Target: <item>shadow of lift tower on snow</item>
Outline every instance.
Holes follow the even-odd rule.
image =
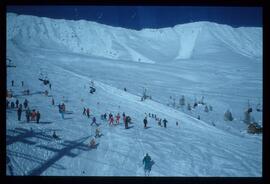
[[[28,175],[32,176],[36,176],[40,175],[47,169],[53,165],[64,156],[75,157],[78,155],[71,152],[74,149],[79,149],[85,151],[89,151],[89,146],[83,143],[86,140],[91,136],[88,136],[84,137],[74,141],[65,141],[62,143],[60,144],[64,147],[60,149],[58,149],[42,145],[37,147],[43,148],[56,153],[53,157],[48,159],[47,161],[43,163],[39,166],[29,172]]]

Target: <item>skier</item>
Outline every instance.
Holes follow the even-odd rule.
[[[26,98],[24,102],[23,105],[24,103],[24,108],[26,109],[28,105],[28,100]]]
[[[27,123],[28,122],[29,124],[30,119],[30,115],[31,113],[29,108],[29,106],[25,112],[26,116]]]
[[[148,175],[149,176],[151,169],[151,158],[148,154],[147,152],[146,155],[143,159],[144,168],[145,176]]]
[[[116,123],[119,124],[120,118],[120,114],[118,113],[116,117]]]
[[[36,119],[38,125],[40,118],[40,114],[38,110],[36,114]]]
[[[167,121],[165,117],[163,121],[164,127],[165,129],[166,127]]]
[[[35,121],[36,115],[35,109],[33,109],[31,115],[31,121]]]
[[[107,116],[106,112],[104,115],[104,120],[106,120]]]
[[[124,111],[122,115],[124,119],[125,116],[125,112]]]
[[[193,108],[195,109],[198,104],[196,103],[198,102],[194,102]]]
[[[60,113],[63,120],[64,118],[64,112],[62,108],[60,108]]]
[[[48,90],[45,90],[44,94],[47,96],[48,96]]]
[[[101,136],[100,133],[100,132],[99,128],[96,128],[96,135],[95,136],[96,138]]]
[[[24,86],[24,81],[21,81],[22,87]]]
[[[161,123],[161,117],[158,121],[158,125],[161,126],[162,126]]]
[[[96,118],[94,116],[92,120],[91,127],[94,123],[95,124],[98,126],[98,124],[96,122]]]
[[[60,108],[62,108],[60,104],[58,104],[59,112],[60,114],[62,111],[62,109]]]
[[[18,108],[17,112],[18,116],[18,121],[22,120],[21,119],[22,108],[20,108],[22,107]]]
[[[95,138],[92,138],[89,144],[89,145],[91,148],[95,148],[96,147],[96,143]]]
[[[87,108],[86,113],[87,113],[87,117],[90,118],[90,110],[91,109]]]
[[[49,85],[50,91],[51,89],[51,82]]]
[[[65,104],[63,102],[61,107],[63,114],[65,111]]]
[[[14,102],[11,102],[11,107],[12,109],[16,107],[15,106]]]
[[[84,107],[83,111],[83,115],[86,115],[86,108]]]
[[[14,86],[14,80],[10,81],[12,82],[12,86]]]
[[[19,100],[17,98],[15,104],[16,104],[16,108],[18,108],[19,102]]]
[[[178,126],[178,121],[176,121],[176,126]]]
[[[148,127],[147,126],[147,117],[145,117],[143,121],[144,125],[144,128]]]
[[[112,115],[111,116],[109,119],[109,124],[112,125],[113,125],[114,119]]]
[[[54,130],[52,137],[55,139],[59,139],[59,135],[58,137],[55,132]]]
[[[51,103],[52,101],[52,105],[56,104],[55,103],[54,99],[53,97]]]
[[[124,120],[125,128],[126,129],[128,129],[128,118],[126,116]]]

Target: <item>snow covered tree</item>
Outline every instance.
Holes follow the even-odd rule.
[[[232,121],[233,120],[232,113],[228,110],[227,110],[224,115],[224,120],[227,121]]]
[[[183,94],[179,101],[180,106],[184,106],[185,104],[185,98]]]

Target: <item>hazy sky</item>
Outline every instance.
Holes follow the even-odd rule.
[[[150,28],[171,27],[175,25],[189,22],[202,21],[209,21],[223,24],[227,24],[236,27],[245,26],[262,27],[262,7],[230,7],[188,6],[7,6],[7,12],[15,12],[13,13],[32,15],[61,19],[77,20],[82,19],[93,21],[109,25],[135,29]]]

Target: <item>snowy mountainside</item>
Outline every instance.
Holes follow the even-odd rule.
[[[48,18],[42,18],[33,16],[19,15],[12,13],[7,13],[7,39],[12,40],[30,47],[56,48],[73,52],[82,53],[94,56],[99,56],[114,59],[127,60],[152,63],[171,61],[177,59],[184,59],[200,57],[202,55],[219,52],[226,52],[239,54],[251,58],[258,58],[262,57],[262,28],[246,28],[242,27],[238,28],[232,28],[230,26],[207,22],[197,22],[174,26],[173,28],[150,29],[145,29],[138,31],[117,27],[113,27],[89,21],[81,20],[77,21],[52,19]]]
[[[261,28],[236,28],[205,22],[178,25],[173,28],[133,30],[113,27],[83,20],[78,21],[57,20],[7,13],[7,56],[16,67],[7,67],[7,89],[13,91],[15,97],[6,99],[13,102],[17,99],[22,103],[25,99],[29,100],[29,108],[41,111],[40,123],[26,122],[25,111],[22,112],[22,120],[18,122],[16,109],[7,108],[6,113],[6,154],[7,158],[6,171],[8,175],[77,176],[144,176],[142,159],[147,152],[154,162],[150,176],[231,176],[238,177],[262,176],[262,134],[247,134],[247,124],[242,122],[248,101],[253,109],[252,116],[258,123],[262,125],[262,112],[256,111],[257,102],[262,104],[262,67]],[[115,114],[124,112],[132,118],[129,129],[125,129],[122,117],[119,125],[110,126],[107,121],[101,119],[100,115],[106,112]],[[143,129],[143,119],[147,113],[154,113],[160,118],[168,119],[167,128],[159,126],[154,118],[148,117],[148,128]],[[98,126],[91,124],[94,115],[97,119],[102,136],[96,139],[98,144],[97,149],[90,149],[88,145]],[[193,105],[195,100],[199,100],[203,95],[206,105],[213,105],[213,111],[204,112],[204,104],[187,110],[187,103]],[[44,73],[52,84],[52,90],[39,80],[40,73]],[[65,101],[67,113],[63,119],[56,105]],[[233,113],[233,121],[224,121],[224,112],[228,109]],[[153,97],[141,102],[142,88],[147,88],[147,93]],[[93,95],[88,92],[91,79],[95,84],[96,91]],[[83,114],[83,107],[89,107],[91,111],[91,119]],[[180,108],[178,99],[185,94],[185,105]],[[51,135],[55,131],[61,140],[54,140]],[[30,89],[30,95],[22,94],[26,89]],[[49,96],[44,95],[45,90],[49,90]],[[52,105],[52,96],[56,104]],[[172,106],[174,99],[177,105]],[[10,84],[14,79],[15,85]],[[24,80],[24,87],[20,84]]]
[[[215,118],[216,127],[207,122],[206,116],[199,120],[192,116],[197,112],[192,110],[191,115],[155,101],[158,97],[162,99],[169,96],[157,87],[166,85],[167,91],[175,91],[179,92],[176,85],[180,80],[171,80],[176,77],[168,74],[176,75],[175,66],[159,66],[153,67],[146,63],[129,63],[121,61],[112,61],[78,54],[62,52],[40,48],[35,49],[22,47],[9,41],[7,46],[7,53],[17,68],[8,68],[7,85],[14,93],[15,97],[9,100],[14,102],[16,98],[21,102],[27,97],[31,109],[38,109],[41,113],[41,119],[39,125],[34,122],[27,123],[23,113],[21,122],[17,120],[16,110],[6,109],[6,131],[7,135],[6,144],[7,160],[6,169],[7,175],[75,176],[144,176],[142,161],[143,156],[148,152],[154,162],[150,176],[262,176],[262,135],[250,135],[245,132],[237,130],[233,133],[221,127],[239,126],[241,128],[246,128],[243,123],[237,121],[227,122],[219,121],[217,117],[224,117],[220,114],[214,115],[220,111],[223,115],[223,102],[216,97],[210,100],[217,102],[214,106],[214,111],[209,113],[210,119]],[[120,124],[116,126],[109,126],[107,121],[102,121],[99,116],[105,112],[120,113],[124,112],[132,117],[132,123],[129,129],[125,129],[121,118]],[[154,96],[154,100],[140,101],[140,90],[137,86],[144,83],[143,79],[158,78],[160,71],[163,77],[159,79],[159,83],[155,83],[148,87],[149,91],[154,88],[159,94]],[[97,139],[98,149],[90,149],[88,145],[90,140],[95,135],[96,125],[90,126],[91,120],[81,114],[84,107],[90,107],[92,116],[96,116],[103,136]],[[158,117],[168,119],[167,128],[158,126],[154,119],[148,117],[148,128],[144,130],[142,121],[146,113],[155,113]],[[51,91],[38,80],[40,67],[47,72],[52,86]],[[182,67],[181,74],[191,78],[196,85],[198,79],[204,77],[212,77],[200,73],[200,77],[192,77],[192,70]],[[63,120],[58,111],[57,104],[65,101],[66,109],[70,112]],[[89,81],[95,79],[96,92],[92,96],[88,89]],[[223,100],[230,105],[229,99],[240,101],[238,96],[234,97],[227,94]],[[30,89],[32,95],[26,96],[21,94],[24,89]],[[53,130],[59,135],[61,140],[52,139]],[[41,93],[45,89],[50,91],[48,97]],[[121,89],[120,85],[128,87],[127,93]],[[52,96],[55,100],[55,105],[51,105]],[[22,79],[25,83],[23,87],[19,84]],[[183,78],[181,88],[186,87]],[[15,85],[11,87],[11,80],[15,80]],[[151,75],[148,74],[147,70],[152,70]],[[201,86],[194,86],[194,91]],[[179,120],[179,126],[174,125]],[[192,81],[188,81],[189,86]]]

